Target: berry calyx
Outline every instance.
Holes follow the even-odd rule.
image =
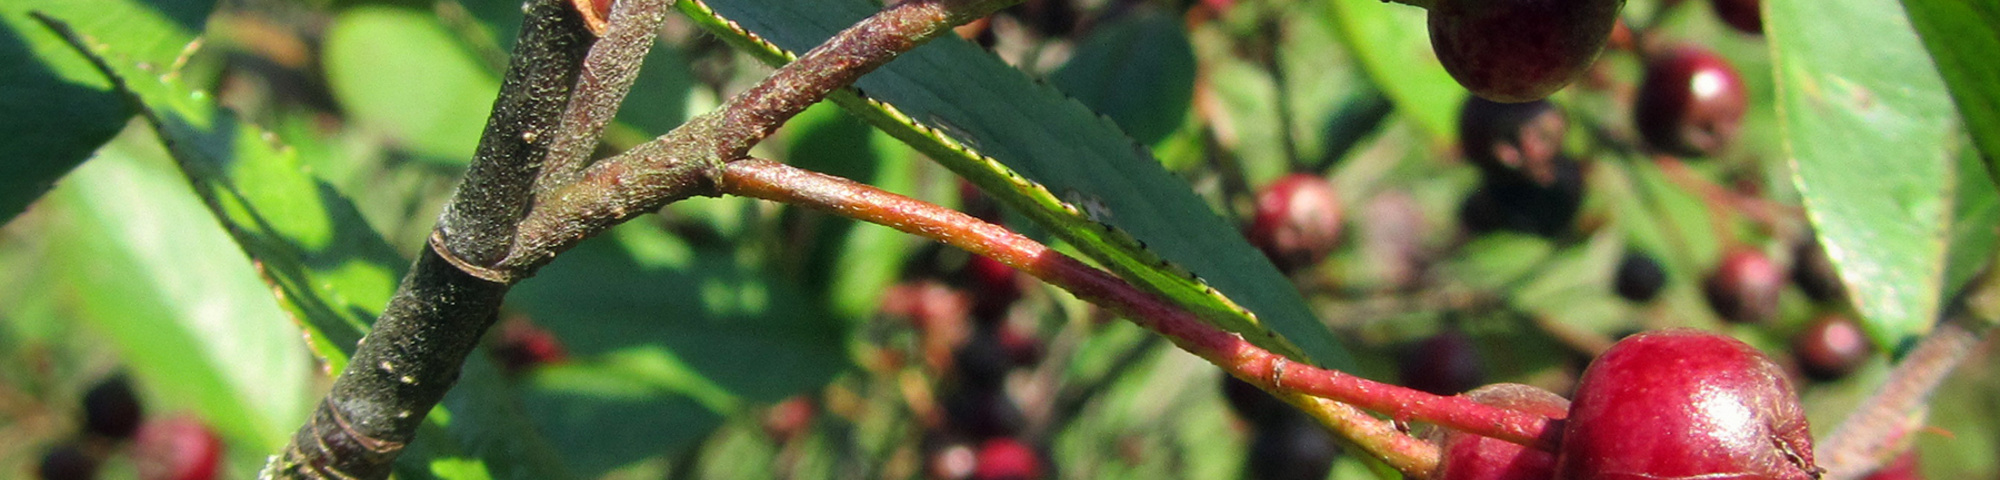
[[[1477,96],[1498,102],[1517,103],[1541,99],[1574,81],[1595,61],[1613,27],[1623,0],[1439,0],[1429,9],[1428,22],[1431,43],[1442,65],[1453,78]]]
[[[1748,249],[1737,249],[1726,254],[1720,264],[1704,283],[1705,294],[1713,309],[1725,320],[1740,323],[1761,323],[1776,317],[1779,309],[1779,295],[1785,280],[1785,275],[1768,257],[1759,251]]]
[[[1707,49],[1690,45],[1681,45],[1656,54],[1649,59],[1634,107],[1636,123],[1645,141],[1657,150],[1678,156],[1695,157],[1712,155],[1722,150],[1735,138],[1748,107],[1746,88],[1740,75],[1727,60]]]
[[[1784,370],[1752,347],[1725,336],[1691,329],[1672,329],[1632,335],[1614,345],[1589,366],[1578,384],[1565,425],[1556,478],[1582,480],[1646,478],[1749,478],[1807,480],[1818,477],[1806,418]]]
[[[1249,240],[1282,270],[1291,271],[1318,263],[1331,252],[1341,233],[1342,206],[1332,184],[1319,176],[1296,172],[1279,179],[1258,194],[1255,213],[1247,235]]]

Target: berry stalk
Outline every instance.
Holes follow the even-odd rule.
[[[1166,337],[1185,350],[1207,359],[1232,374],[1308,411],[1344,435],[1404,472],[1426,472],[1436,465],[1436,449],[1398,432],[1382,432],[1382,423],[1352,410],[1352,406],[1393,416],[1397,420],[1413,420],[1554,451],[1557,422],[1543,416],[1480,404],[1463,397],[1444,397],[1295,362],[1199,320],[1194,315],[1102,271],[1019,234],[959,212],[855,182],[753,158],[729,163],[718,186],[722,192],[806,206],[915,234],[994,259],[1108,309]]]

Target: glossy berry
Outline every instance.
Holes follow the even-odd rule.
[[[1819,318],[1793,338],[1792,350],[1801,367],[1807,375],[1816,380],[1835,380],[1846,376],[1867,362],[1873,352],[1872,346],[1857,323],[1843,315],[1831,314]]]
[[[37,474],[41,480],[91,480],[96,478],[100,462],[77,445],[69,444],[56,447],[45,453],[37,467]]]
[[[1621,297],[1636,303],[1646,303],[1656,298],[1664,286],[1666,279],[1666,275],[1663,269],[1652,257],[1641,252],[1629,251],[1621,261],[1614,278],[1615,290]]]
[[[185,416],[147,422],[138,432],[134,441],[133,455],[138,478],[142,480],[212,480],[218,477],[224,446],[220,437],[200,422]]]
[[[1578,480],[1658,478],[1743,478],[1807,480],[1817,477],[1807,421],[1784,371],[1754,348],[1726,336],[1690,329],[1671,329],[1633,335],[1615,344],[1591,364],[1581,378],[1569,411],[1555,478]]]
[[[1760,8],[1761,0],[1711,0],[1710,3],[1718,17],[1731,27],[1741,32],[1752,34],[1762,34],[1762,24]]]
[[[1325,258],[1337,242],[1342,228],[1342,206],[1332,184],[1325,179],[1311,174],[1297,173],[1280,178],[1257,195],[1255,214],[1247,235],[1252,244],[1261,250],[1282,270],[1294,270],[1315,264]]]
[[[1450,330],[1433,336],[1418,343],[1404,355],[1401,367],[1401,376],[1404,386],[1439,395],[1452,395],[1467,391],[1484,383],[1485,373],[1482,360],[1471,337],[1461,332]]]
[[[1033,449],[1014,438],[1005,437],[990,439],[981,443],[976,455],[976,466],[971,478],[975,480],[1031,480],[1044,478],[1044,466],[1039,454]]]
[[[1448,429],[1434,429],[1431,439],[1441,449],[1441,462],[1428,480],[1547,480],[1553,475],[1557,458],[1555,454],[1509,442]],[[1567,418],[1569,401],[1549,391],[1527,385],[1502,383],[1486,386],[1467,392],[1466,396],[1479,403],[1538,414],[1557,419]]]
[[[1555,165],[1567,131],[1567,121],[1562,111],[1544,99],[1522,103],[1500,103],[1474,96],[1467,99],[1461,109],[1459,119],[1460,143],[1466,158],[1486,175],[1510,177],[1545,185],[1553,183],[1556,174]]]
[[[1678,156],[1693,157],[1712,155],[1726,147],[1736,136],[1748,107],[1747,95],[1742,78],[1726,59],[1702,47],[1683,45],[1651,55],[1634,106],[1636,124],[1646,142],[1657,150]]]
[[[111,377],[99,383],[86,392],[83,398],[84,422],[84,431],[93,435],[115,439],[128,439],[137,431],[144,418],[143,409],[127,378],[121,375]]]
[[[1720,263],[1704,282],[1704,292],[1712,308],[1725,320],[1740,323],[1763,323],[1777,316],[1779,306],[1779,295],[1785,281],[1785,275],[1768,257],[1759,251],[1748,249],[1737,249],[1726,254]]]
[[[1340,450],[1329,432],[1309,418],[1298,414],[1290,414],[1286,420],[1259,426],[1249,448],[1247,478],[1255,480],[1321,480],[1327,477]]]
[[[1623,0],[1438,0],[1429,10],[1428,24],[1432,46],[1445,69],[1463,86],[1478,96],[1500,102],[1524,102],[1542,99],[1576,79],[1594,62],[1612,29]]]

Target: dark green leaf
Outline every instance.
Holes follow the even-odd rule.
[[[1097,112],[1107,115],[1139,142],[1150,145],[1156,143],[1181,126],[1192,100],[1195,71],[1195,58],[1189,40],[1178,19],[1152,9],[1138,9],[1092,31],[1062,68],[1050,75],[1050,82]]]
[[[1424,9],[1375,0],[1329,0],[1332,10],[1329,20],[1335,23],[1343,44],[1400,112],[1409,117],[1438,140],[1455,139],[1457,113],[1467,93],[1442,67],[1430,45]]]
[[[1903,0],[1902,5],[1927,48],[1955,102],[1966,129],[1986,159],[1986,173],[1991,181],[2000,182],[2000,63],[1995,56],[2000,50],[2000,0]]]

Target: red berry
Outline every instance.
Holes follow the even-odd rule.
[[[976,454],[977,458],[972,480],[1030,480],[1044,478],[1044,469],[1038,453],[1018,440],[1010,437],[1003,437],[990,439],[982,443]]]
[[[1441,461],[1429,480],[1545,480],[1553,475],[1557,458],[1555,454],[1500,440],[1447,429],[1437,429],[1432,436],[1441,449]],[[1569,401],[1547,390],[1520,384],[1493,384],[1467,392],[1466,396],[1479,403],[1562,419],[1568,417]]]
[[[1769,258],[1759,251],[1747,249],[1738,249],[1727,253],[1715,271],[1705,280],[1704,289],[1708,300],[1716,312],[1726,320],[1741,323],[1761,323],[1776,317],[1779,309],[1779,295],[1785,281],[1785,275]]]
[[[1634,105],[1636,123],[1645,140],[1654,148],[1670,154],[1687,157],[1706,156],[1719,152],[1735,138],[1748,107],[1747,95],[1742,78],[1727,60],[1706,49],[1690,45],[1683,45],[1654,54],[1650,59]]]
[[[1522,103],[1500,103],[1474,96],[1467,99],[1461,109],[1459,119],[1461,147],[1466,157],[1486,175],[1529,181],[1544,185],[1552,184],[1557,174],[1555,165],[1567,133],[1567,121],[1562,111],[1544,99]]]
[[[145,423],[135,437],[133,453],[138,478],[142,480],[212,480],[217,478],[224,447],[221,438],[200,422],[191,418],[177,417]]]
[[[1587,368],[1578,385],[1566,424],[1555,478],[1575,480],[1689,478],[1746,478],[1808,480],[1817,477],[1808,425],[1798,399],[1783,370],[1751,346],[1724,336],[1692,329],[1671,329],[1632,335],[1614,345]]]
[[[1331,183],[1316,175],[1297,173],[1280,178],[1257,196],[1256,212],[1248,232],[1248,239],[1282,270],[1294,270],[1315,264],[1325,258],[1337,242],[1342,228],[1341,202]]]
[[[1750,34],[1762,34],[1762,25],[1760,7],[1761,0],[1711,0],[1711,4],[1717,15],[1727,24],[1739,31]]]
[[[1478,96],[1500,102],[1523,102],[1541,99],[1575,80],[1594,62],[1612,30],[1623,0],[1440,0],[1430,8],[1428,21],[1431,43],[1442,65],[1460,84]]]
[[[1863,478],[1863,480],[1922,480],[1923,477],[1919,468],[1919,463],[1918,453],[1914,448],[1902,454],[1885,466]]]
[[[566,350],[554,333],[520,317],[502,323],[499,329],[497,341],[491,352],[500,362],[503,370],[510,374],[519,374],[543,365],[563,362],[569,359]]]
[[[94,435],[115,439],[128,439],[137,431],[144,417],[143,408],[126,377],[121,375],[108,378],[86,392],[83,399],[84,421],[84,431]]]
[[[792,397],[771,406],[764,416],[763,429],[767,435],[781,443],[797,438],[811,429],[817,413],[817,408],[812,399],[806,396],[801,395]]]
[[[1822,316],[1793,338],[1792,349],[1800,365],[1808,376],[1818,380],[1834,380],[1845,376],[1861,366],[1869,359],[1873,351],[1872,346],[1859,327],[1853,320],[1838,314]]]

